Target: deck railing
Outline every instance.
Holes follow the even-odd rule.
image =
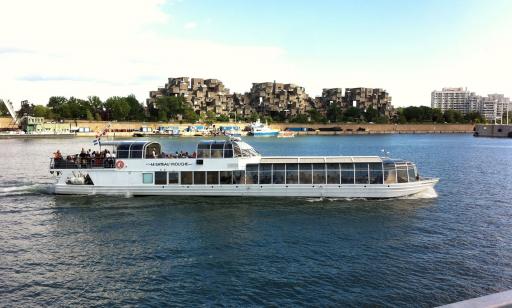
[[[73,160],[61,159],[57,159],[51,158],[50,165],[50,169],[92,169],[115,168],[115,158],[80,158]]]

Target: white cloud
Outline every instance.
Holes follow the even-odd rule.
[[[148,97],[148,92],[164,85],[168,77],[184,76],[221,79],[234,92],[248,91],[252,82],[273,81],[295,83],[304,86],[310,95],[319,95],[323,87],[384,87],[390,92],[396,105],[430,104],[430,90],[447,86],[465,86],[480,94],[499,92],[511,95],[510,75],[512,64],[509,55],[512,45],[508,37],[512,30],[511,22],[496,26],[492,32],[473,34],[468,40],[473,43],[460,46],[458,53],[438,54],[426,59],[397,59],[393,62],[376,54],[371,65],[365,57],[346,59],[338,58],[326,59],[320,54],[311,54],[307,59],[295,60],[280,46],[252,46],[228,44],[205,40],[187,40],[163,36],[155,29],[176,26],[171,16],[165,14],[162,8],[163,0],[90,0],[86,1],[68,0],[19,0],[0,2],[0,69],[0,98],[17,102],[27,99],[35,103],[46,103],[50,96],[57,95],[85,97],[89,95],[98,95],[103,98],[115,95],[135,94],[142,102]],[[197,27],[196,21],[191,21],[182,26],[189,29]]]
[[[161,11],[161,0],[138,1],[114,0],[110,1],[90,0],[84,2],[65,0],[34,1],[22,0],[7,4],[1,3],[0,10],[6,18],[0,19],[0,66],[2,70],[0,77],[0,97],[18,103],[25,98],[34,103],[43,104],[53,95],[85,97],[89,95],[98,95],[103,98],[115,95],[135,94],[139,100],[144,101],[148,96],[148,92],[164,85],[168,77],[183,76],[194,76],[206,78],[218,78],[234,91],[247,91],[252,80],[277,78],[280,74],[270,74],[268,67],[285,73],[293,70],[284,60],[284,50],[275,47],[230,45],[201,40],[185,40],[161,36],[154,30],[154,26],[169,26],[173,21]]]
[[[192,21],[188,22],[184,24],[184,29],[190,30],[193,29],[197,28],[198,24],[196,22]]]

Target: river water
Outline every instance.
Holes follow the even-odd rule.
[[[512,288],[512,139],[477,138],[467,135],[384,135],[368,136],[299,137],[290,139],[244,138],[265,155],[379,155],[382,148],[392,156],[416,161],[422,175],[440,177],[436,198],[415,198],[391,200],[361,200],[265,198],[147,197],[56,196],[46,193],[52,179],[48,171],[49,157],[57,148],[66,154],[93,147],[90,139],[49,140],[0,140],[0,306],[79,305],[161,305],[166,304],[190,306],[222,304],[233,306],[276,305],[336,305],[435,306]],[[192,152],[198,139],[161,139],[166,152],[182,149]]]

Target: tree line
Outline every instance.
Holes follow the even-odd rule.
[[[246,117],[238,117],[234,114],[226,115],[217,115],[210,111],[200,115],[196,113],[184,97],[179,96],[175,97],[163,96],[148,104],[147,108],[132,95],[124,96],[113,96],[103,101],[97,96],[90,96],[85,99],[72,97],[52,96],[46,105],[34,105],[26,101],[22,102],[21,107],[17,113],[18,117],[27,115],[56,120],[72,119],[106,121],[182,121],[191,123],[197,121],[212,122],[217,121],[226,122],[232,119],[247,121],[255,121],[260,117],[262,121],[273,122],[282,122],[286,121],[298,123],[335,123],[339,122],[374,123],[382,124],[393,123],[485,123],[485,119],[477,112],[471,112],[465,115],[455,110],[447,110],[443,112],[439,109],[432,108],[425,106],[414,106],[397,108],[394,117],[390,118],[384,115],[378,110],[371,107],[365,110],[354,107],[343,110],[337,104],[331,104],[324,114],[315,109],[310,110],[306,113],[287,118],[285,113],[277,113],[264,117],[254,112]],[[4,104],[0,102],[0,115],[5,116],[9,114]]]

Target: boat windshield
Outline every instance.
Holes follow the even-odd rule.
[[[245,157],[251,157],[260,155],[255,149],[248,144],[241,141],[211,140],[202,141],[198,144],[197,149],[197,158],[222,158]]]

